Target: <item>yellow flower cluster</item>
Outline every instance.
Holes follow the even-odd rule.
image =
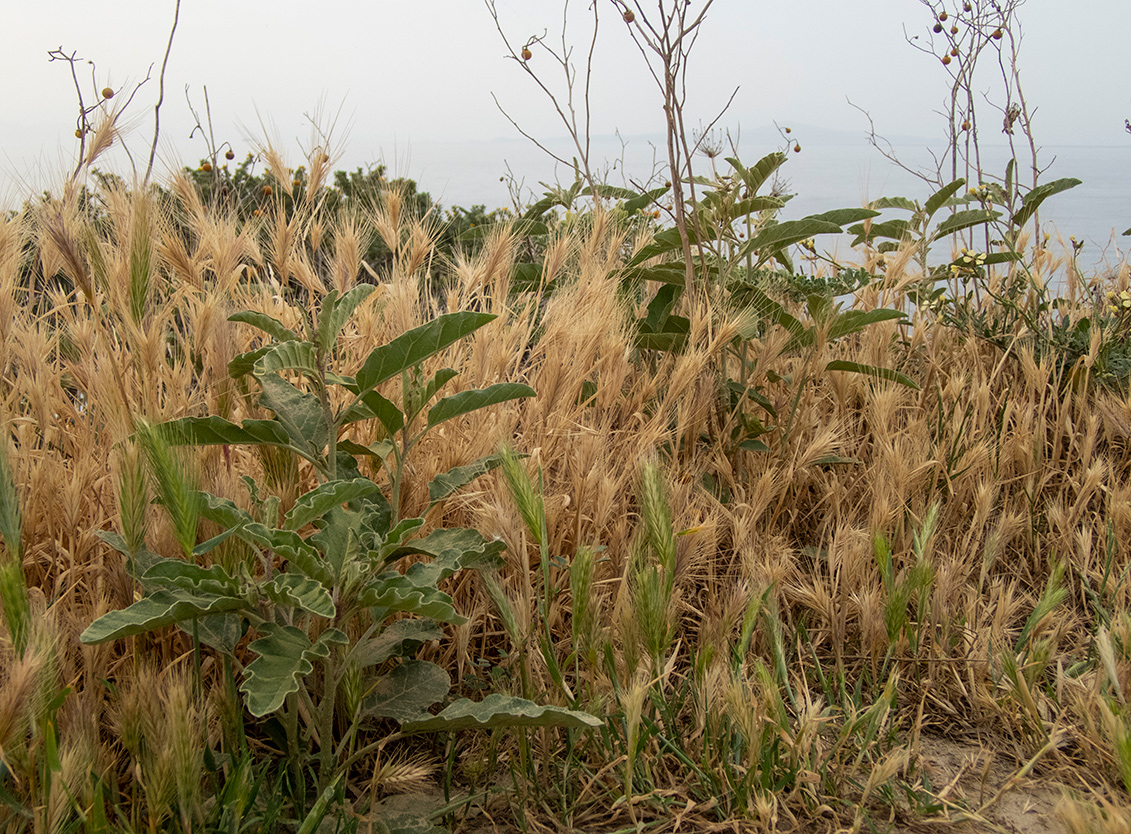
[[[979,253],[965,248],[961,250],[961,256],[952,263],[949,270],[954,274],[965,273],[973,273],[984,265],[987,257],[985,253]]]
[[[1118,293],[1113,291],[1108,293],[1109,312],[1116,313],[1123,311],[1131,311],[1131,292],[1124,290]]]

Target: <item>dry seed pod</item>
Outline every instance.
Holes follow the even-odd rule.
[[[623,14],[623,18],[626,23],[630,23],[634,22],[635,16],[632,10],[626,10]]]
[[[532,57],[532,53],[528,48],[524,47],[521,53],[521,56],[524,61],[529,61]]]

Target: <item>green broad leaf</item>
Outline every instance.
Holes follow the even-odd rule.
[[[274,420],[245,420],[238,426],[219,417],[212,416],[200,418],[182,418],[154,426],[155,430],[171,445],[262,445],[289,446],[289,438],[282,426]]]
[[[626,199],[621,208],[629,214],[639,211],[651,205],[670,190],[669,186],[664,186],[636,195],[632,196]]]
[[[512,290],[516,292],[534,292],[541,286],[544,266],[540,263],[522,262],[513,265],[511,276],[511,282]]]
[[[181,559],[162,559],[144,572],[143,582],[172,591],[181,589],[194,593],[201,593],[222,596],[240,596],[240,583],[220,566],[215,565],[205,568]]]
[[[335,578],[341,578],[343,566],[356,560],[360,553],[361,523],[361,513],[334,505],[317,521],[318,531],[309,537],[308,541],[319,548],[324,558],[324,563]]]
[[[932,236],[932,241],[936,241],[961,230],[993,221],[1001,217],[1001,212],[978,208],[957,212],[943,220],[938,226]]]
[[[757,453],[766,453],[771,451],[770,447],[762,441],[756,438],[752,438],[743,441],[738,444],[738,448],[742,450]]]
[[[428,412],[428,428],[432,428],[446,421],[483,408],[516,399],[537,396],[536,392],[529,386],[519,383],[499,383],[484,389],[475,389],[461,392],[439,400]]]
[[[445,593],[433,587],[419,587],[404,575],[391,571],[370,582],[359,595],[359,605],[369,608],[380,608],[387,612],[405,612],[443,622],[462,624],[467,620],[455,611],[451,597]]]
[[[672,252],[682,251],[682,242],[677,228],[671,228],[657,232],[653,237],[652,242],[644,246],[634,254],[626,266],[631,267],[639,266],[649,259]]]
[[[727,157],[726,161],[739,173],[748,189],[752,194],[757,192],[773,173],[787,161],[787,156],[781,152],[772,152],[761,159],[753,166],[747,169],[737,158]]]
[[[841,226],[828,220],[814,219],[800,219],[766,226],[743,245],[737,254],[740,258],[755,252],[759,253],[758,264],[763,263],[777,250],[797,243],[818,234],[833,233],[841,233]]]
[[[478,569],[499,567],[501,563],[500,555],[507,546],[500,540],[487,540],[476,530],[466,528],[450,527],[434,529],[422,538],[416,539],[399,548],[396,554],[398,557],[415,553],[426,554],[433,558],[432,563],[419,562],[409,568],[405,575],[421,586],[434,585],[461,569]]]
[[[319,457],[329,441],[329,428],[321,405],[315,396],[304,392],[275,374],[267,374],[258,378],[261,386],[260,404],[273,412],[289,437],[290,445],[311,457]]]
[[[249,324],[263,331],[278,341],[299,341],[300,337],[277,319],[265,313],[247,310],[236,313],[229,317],[227,321]]]
[[[189,623],[181,623],[177,626],[190,637],[195,634],[202,643],[224,654],[232,655],[246,631],[246,621],[239,613],[227,613],[200,617]]]
[[[469,464],[452,468],[447,472],[436,475],[429,483],[429,496],[430,504],[434,504],[446,498],[484,474],[498,467],[502,461],[502,456],[496,453],[481,458]]]
[[[410,660],[402,663],[377,681],[363,700],[362,711],[367,717],[392,719],[402,723],[427,717],[429,708],[443,700],[450,692],[451,682],[447,672],[435,664],[426,661]]]
[[[459,373],[455,370],[450,368],[442,368],[434,374],[432,380],[430,380],[421,393],[421,397],[420,401],[421,405],[425,404],[431,400],[435,395],[441,389]]]
[[[393,435],[403,427],[405,422],[404,415],[398,407],[375,390],[367,392],[337,419],[338,425],[345,425],[367,419],[377,419],[389,435]]]
[[[257,359],[253,367],[253,375],[260,377],[289,370],[297,370],[311,377],[317,377],[318,373],[315,347],[312,343],[304,341],[286,341],[272,346]]]
[[[842,371],[872,376],[899,383],[914,390],[920,390],[920,386],[908,376],[894,370],[860,363],[842,360],[833,360],[826,365],[825,371]]]
[[[257,360],[272,349],[275,345],[266,345],[251,351],[239,354],[228,363],[228,371],[229,375],[233,380],[253,372]]]
[[[586,187],[581,193],[582,196],[596,196],[607,199],[625,200],[640,196],[635,192],[625,188],[602,183],[597,183],[592,187]]]
[[[359,392],[371,390],[384,381],[421,362],[495,319],[496,315],[466,311],[447,314],[401,335],[384,345],[377,347],[370,353],[356,377]]]
[[[409,518],[400,520],[387,534],[377,547],[378,558],[382,564],[394,558],[398,558],[412,551],[399,551],[406,539],[424,523],[424,518]]]
[[[915,212],[919,211],[919,206],[916,202],[904,197],[884,197],[873,201],[867,205],[870,208],[879,210],[888,209],[897,209]]]
[[[1020,227],[1024,225],[1033,215],[1044,200],[1051,196],[1075,187],[1081,184],[1081,180],[1074,178],[1062,178],[1049,183],[1039,185],[1029,191],[1022,200],[1022,205],[1011,219],[1012,225]]]
[[[323,351],[330,351],[344,327],[357,309],[366,301],[376,288],[369,284],[361,284],[348,291],[338,299],[335,291],[331,292],[324,301],[318,319],[316,342],[318,348]],[[335,298],[335,303],[327,305],[331,296]]]
[[[338,786],[345,774],[340,772],[322,792],[294,834],[314,834],[319,828],[325,818],[331,802],[338,791]]]
[[[841,208],[807,216],[804,220],[818,220],[830,222],[839,226],[843,226],[850,223],[856,223],[879,216],[880,212],[869,208]]]
[[[238,610],[247,608],[246,602],[240,597],[202,593],[195,594],[182,590],[173,591],[161,590],[123,609],[109,612],[96,620],[81,633],[80,642],[87,644],[94,644],[147,632],[159,628],[206,615]]]
[[[965,184],[965,179],[960,178],[944,186],[932,195],[926,202],[924,206],[925,217],[928,219],[932,216],[950,200]]]
[[[393,451],[392,443],[386,440],[374,443],[368,446],[363,445],[348,439],[340,439],[337,444],[339,450],[355,456],[362,455],[384,461]]]
[[[868,227],[861,223],[850,226],[846,231],[857,236],[852,245],[856,246],[866,241],[871,241],[877,238],[883,238],[895,240],[902,240],[908,233],[910,229],[910,221],[903,219],[895,219],[872,224]]]
[[[736,218],[744,217],[750,214],[783,208],[786,202],[778,198],[767,196],[756,196],[737,201],[732,208],[732,215]]]
[[[367,641],[358,643],[351,652],[349,659],[362,668],[378,665],[395,656],[407,656],[413,654],[425,643],[443,639],[443,630],[434,622],[422,619],[406,618],[396,620],[377,635]]]
[[[639,322],[641,329],[650,332],[660,332],[672,312],[682,292],[682,288],[671,284],[666,284],[659,288],[648,306],[645,318]]]
[[[682,287],[686,284],[686,268],[683,260],[671,262],[667,262],[644,267],[640,266],[629,268],[622,271],[621,276],[623,281],[652,281]]]
[[[327,619],[332,619],[337,613],[335,604],[328,590],[316,580],[292,573],[278,575],[259,586],[262,594],[277,604],[292,608],[297,608]]]
[[[469,729],[492,729],[504,727],[558,727],[582,730],[603,726],[601,720],[587,713],[551,706],[542,706],[525,699],[493,693],[478,703],[461,698],[435,716],[402,723],[401,732],[407,734],[430,732],[451,732]]]
[[[1017,262],[1023,259],[1023,253],[1017,252],[999,252],[997,253],[990,253],[986,255],[983,261],[983,265],[990,265],[1013,262]]]
[[[653,333],[642,332],[637,334],[636,341],[636,348],[643,350],[654,350],[669,353],[679,353],[685,348],[688,340],[688,333],[669,332]]]
[[[342,480],[325,483],[298,498],[291,510],[284,516],[282,529],[297,531],[324,515],[328,511],[361,497],[368,497],[380,492],[379,486],[367,478],[362,478],[346,481]]]
[[[899,310],[884,308],[878,308],[865,311],[857,310],[850,310],[840,313],[830,327],[828,333],[828,340],[834,341],[862,330],[868,326],[886,321],[906,319],[906,314]]]
[[[248,711],[258,718],[279,710],[287,695],[298,691],[302,680],[313,671],[313,660],[329,658],[332,644],[347,644],[349,639],[341,631],[331,628],[323,632],[317,641],[312,643],[306,633],[295,627],[266,623],[259,628],[266,635],[250,643],[248,648],[259,656],[245,668],[240,690],[245,694]]]

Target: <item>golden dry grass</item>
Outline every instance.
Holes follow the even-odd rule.
[[[200,807],[200,745],[234,709],[222,685],[198,702],[184,675],[190,643],[176,630],[107,646],[81,647],[76,635],[100,613],[129,604],[137,592],[119,556],[96,533],[148,524],[151,550],[175,554],[175,538],[160,509],[118,499],[133,465],[133,421],[216,414],[232,420],[262,416],[253,392],[228,378],[227,361],[253,346],[251,328],[226,320],[237,309],[263,310],[296,328],[311,299],[369,278],[360,262],[366,239],[379,234],[394,255],[340,343],[340,366],[356,368],[369,350],[444,310],[478,308],[499,318],[428,364],[456,368],[460,387],[525,381],[539,396],[452,421],[423,441],[408,465],[404,516],[423,513],[432,476],[511,444],[542,477],[556,595],[547,617],[563,658],[573,634],[569,565],[582,546],[600,546],[589,599],[595,643],[609,642],[615,661],[580,668],[587,709],[623,712],[630,731],[648,685],[633,637],[632,559],[641,524],[640,467],[660,460],[678,540],[673,618],[677,636],[659,685],[664,692],[695,682],[680,714],[689,743],[725,717],[752,746],[742,768],[757,769],[758,740],[783,701],[772,675],[774,630],[756,629],[738,675],[724,662],[754,597],[777,615],[797,703],[775,741],[801,774],[779,793],[760,792],[743,813],[764,829],[861,824],[851,805],[875,801],[882,786],[901,776],[915,784],[921,737],[971,737],[1037,773],[1053,774],[1082,801],[1067,815],[1073,830],[1129,817],[1119,749],[1131,735],[1125,696],[1131,689],[1131,620],[1126,582],[1131,534],[1131,399],[1068,376],[1020,342],[1005,352],[917,314],[911,328],[888,322],[806,356],[782,355],[785,339],[772,332],[748,345],[766,395],[787,414],[796,390],[780,378],[838,357],[901,370],[921,382],[920,392],[861,375],[826,373],[801,394],[788,438],[772,434],[772,454],[735,453],[716,440],[732,427],[718,407],[719,355],[738,327],[721,310],[687,309],[693,332],[686,352],[643,360],[634,347],[631,321],[644,299],[625,299],[615,270],[638,241],[605,213],[559,227],[546,247],[544,281],[558,285],[550,296],[510,291],[515,242],[501,229],[473,256],[454,258],[444,296],[422,294],[422,278],[437,253],[429,219],[408,217],[395,191],[364,215],[325,216],[312,187],[291,215],[278,203],[255,223],[240,226],[178,177],[164,195],[104,189],[97,223],[84,213],[76,189],[0,221],[0,406],[23,510],[23,567],[36,623],[27,655],[18,660],[9,641],[0,642],[0,755],[14,773],[43,750],[37,728],[55,691],[71,687],[55,718],[62,771],[46,794],[23,781],[7,788],[32,803],[37,830],[58,830],[75,808],[89,808],[93,771],[153,828],[191,819]],[[514,688],[508,669],[524,651],[540,698],[557,698],[537,650],[513,644],[537,632],[538,557],[502,477],[487,476],[430,512],[429,525],[463,524],[509,543],[497,589],[518,612],[517,635],[507,636],[487,582],[476,574],[457,577],[450,591],[469,621],[428,654],[460,680]],[[623,802],[623,762],[602,760],[596,743],[577,789],[573,824],[627,824],[662,807],[692,809],[686,768],[653,740],[643,747],[652,804]],[[206,489],[246,505],[245,473],[288,505],[315,482],[307,468],[239,447],[193,451],[192,463]],[[936,503],[937,523],[921,550],[936,574],[913,628],[889,641],[874,538],[889,541],[897,579],[911,571],[914,537]],[[896,706],[880,725],[899,734],[883,751],[837,734],[875,704],[887,681],[877,677],[889,654],[899,672]],[[428,779],[429,765],[407,757],[373,763],[365,790]],[[903,264],[855,300],[861,308],[905,305]],[[816,683],[814,657],[832,680],[868,681],[862,703],[830,703]],[[1064,595],[1016,644],[1052,577]],[[479,661],[502,649],[501,676],[489,680]],[[694,820],[719,819],[700,801]],[[942,818],[960,819],[956,806],[943,804]],[[206,659],[205,674],[218,679],[219,665]],[[831,454],[855,460],[829,466]]]

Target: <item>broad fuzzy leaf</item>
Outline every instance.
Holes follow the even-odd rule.
[[[433,587],[421,587],[415,584],[407,577],[394,571],[390,571],[369,583],[359,596],[359,603],[365,607],[383,609],[387,612],[405,612],[443,622],[462,624],[467,620],[455,611],[451,597]]]
[[[313,579],[294,573],[279,574],[271,580],[260,585],[260,590],[263,595],[277,604],[300,609],[324,618],[331,619],[336,615],[336,608],[329,592],[323,585]]]
[[[279,709],[288,695],[299,690],[301,680],[313,671],[313,660],[329,658],[332,644],[348,644],[347,636],[337,629],[327,629],[313,644],[306,633],[292,626],[279,627],[273,624],[266,624],[260,628],[267,634],[249,644],[249,649],[259,656],[246,667],[240,689],[245,694],[248,709],[255,717],[262,717]]]
[[[119,638],[138,634],[205,615],[245,609],[247,605],[242,598],[203,593],[195,594],[182,590],[173,591],[161,590],[123,609],[109,612],[96,620],[81,633],[80,641],[87,644],[96,644]]]
[[[1049,183],[1041,184],[1029,191],[1022,200],[1022,205],[1010,220],[1014,226],[1022,226],[1030,219],[1044,200],[1053,195],[1080,185],[1082,181],[1074,178],[1062,178]]]
[[[350,502],[358,498],[371,496],[380,492],[380,488],[369,479],[362,478],[347,481],[340,480],[322,484],[315,489],[299,497],[290,511],[284,516],[282,529],[296,531],[319,518],[331,509]]]
[[[462,392],[442,399],[429,410],[428,419],[429,428],[456,417],[493,405],[520,398],[538,396],[530,386],[518,383],[499,383],[484,389],[475,389]]]
[[[435,568],[442,573],[433,580],[426,580],[430,584],[434,584],[462,568],[476,569],[498,567],[500,563],[499,555],[507,547],[503,541],[485,539],[477,530],[452,527],[435,529],[422,538],[411,541],[398,550],[397,556],[413,553],[423,553],[433,557],[432,563],[417,563],[408,570],[411,575],[414,569],[422,571]]]
[[[914,390],[919,390],[920,386],[908,376],[891,369],[842,360],[835,360],[826,365],[826,371],[842,371],[872,376],[896,382]]]
[[[502,458],[497,453],[485,456],[469,464],[452,468],[447,472],[436,475],[429,483],[429,499],[432,504],[444,499],[482,475],[496,468],[501,464]]]
[[[932,240],[936,241],[964,229],[990,222],[1002,216],[1000,212],[983,209],[971,209],[954,213],[939,224],[932,236]]]
[[[850,223],[854,223],[873,218],[879,215],[878,211],[866,208],[841,208],[807,216],[804,220],[819,220],[831,222],[839,226],[843,226]]]
[[[180,559],[162,559],[143,573],[143,582],[170,590],[182,589],[194,593],[204,593],[217,595],[240,596],[239,582],[220,566],[216,565],[205,568]]]
[[[257,377],[288,370],[297,370],[311,377],[316,377],[318,373],[315,347],[312,343],[303,341],[286,341],[272,346],[255,361],[252,372]]]
[[[290,438],[290,445],[305,452],[308,456],[315,457],[320,455],[328,443],[329,433],[325,415],[317,398],[300,390],[275,374],[268,374],[258,378],[262,387],[259,404],[273,411]]]
[[[947,203],[962,187],[965,183],[965,179],[960,178],[944,186],[927,200],[924,206],[924,210],[925,214],[928,219]]]
[[[382,382],[423,361],[493,320],[496,315],[474,312],[457,312],[440,316],[432,321],[405,333],[386,344],[378,347],[370,353],[356,377],[360,392],[371,390]]]
[[[395,656],[403,656],[413,653],[426,642],[437,641],[443,639],[443,631],[437,624],[429,620],[405,618],[393,622],[376,636],[365,642],[357,644],[351,653],[350,660],[362,668],[378,665]]]
[[[359,306],[366,301],[376,288],[372,285],[363,284],[355,287],[337,299],[335,290],[328,295],[319,314],[317,336],[317,347],[324,351],[330,351],[345,325]],[[335,297],[335,303],[328,305],[331,296]]]
[[[277,319],[265,313],[247,310],[236,313],[229,317],[227,321],[249,324],[263,331],[278,341],[299,341],[300,337],[284,325]]]
[[[337,418],[337,423],[342,426],[362,420],[371,419],[377,419],[391,437],[403,427],[405,420],[404,415],[398,407],[378,392],[374,390],[367,392],[355,403]]]
[[[759,263],[764,262],[775,251],[818,234],[831,233],[835,234],[841,231],[841,226],[831,221],[820,219],[800,219],[802,220],[787,221],[765,227],[744,244],[737,255],[742,258],[751,253],[759,253]]]
[[[451,689],[451,682],[447,672],[435,664],[424,661],[411,660],[402,663],[377,681],[363,702],[362,710],[368,717],[393,719],[401,723],[428,717],[428,709],[445,698]]]
[[[154,429],[171,445],[266,445],[289,446],[289,438],[281,425],[273,420],[244,420],[240,426],[218,417],[212,416],[201,418],[182,418],[158,425]]]
[[[428,732],[451,732],[469,729],[492,729],[502,727],[560,727],[574,729],[587,729],[602,726],[601,720],[587,713],[551,706],[542,706],[525,699],[493,693],[478,703],[463,698],[455,702],[435,716],[403,723],[401,730],[404,734]]]

